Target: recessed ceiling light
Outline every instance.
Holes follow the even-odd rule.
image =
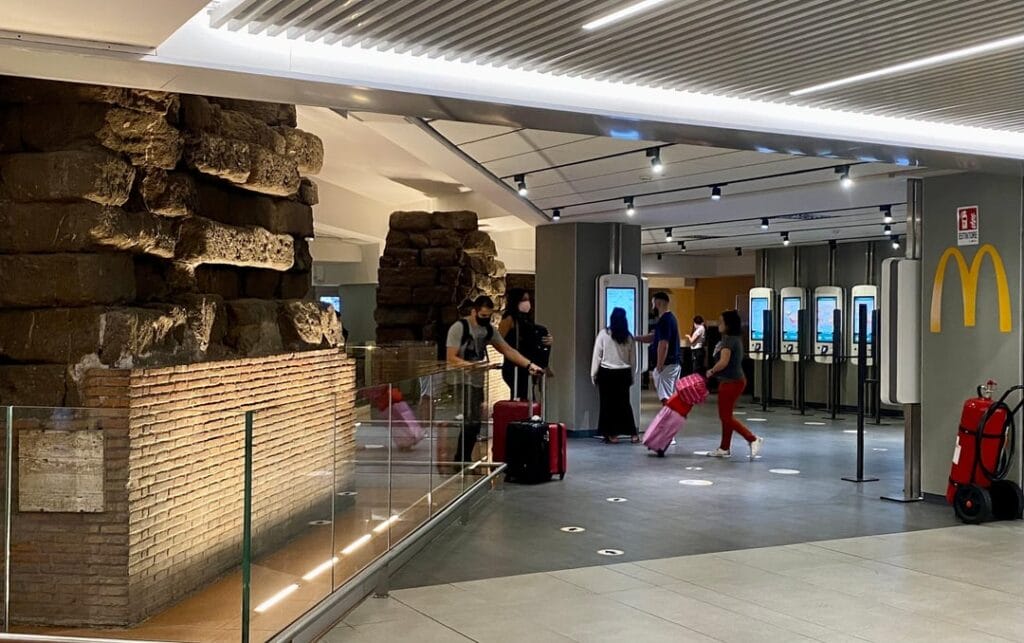
[[[582,28],[587,31],[598,29],[631,16],[650,9],[657,5],[665,2],[667,0],[643,0],[640,2],[635,3],[613,12],[605,15],[583,25]]]
[[[518,193],[521,196],[527,196],[528,192],[525,179],[525,175],[516,175],[514,178]]]
[[[881,206],[880,210],[883,214],[883,223],[888,224],[892,223],[893,219],[892,214],[892,210],[890,204],[885,206]]]
[[[821,91],[886,76],[905,72],[926,67],[938,65],[1024,44],[1024,33],[1006,38],[919,59],[847,77],[789,92],[792,97]]]

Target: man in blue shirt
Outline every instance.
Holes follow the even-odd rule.
[[[663,404],[675,393],[675,384],[680,375],[680,335],[677,321],[673,313],[669,309],[669,297],[667,293],[659,292],[654,295],[653,304],[659,314],[658,321],[653,332],[638,338],[643,343],[653,343],[656,351],[656,359],[654,369],[652,374],[654,383],[660,399]]]

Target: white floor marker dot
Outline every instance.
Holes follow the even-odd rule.
[[[871,450],[878,452],[886,452],[889,450],[886,448],[874,448]]]
[[[856,434],[857,432],[857,430],[853,429],[846,429],[848,430],[844,430],[843,433],[848,434]]]
[[[703,470],[703,468],[698,466],[689,466],[685,467],[685,470],[692,471],[699,471]]]
[[[767,418],[761,418],[751,417],[746,419],[749,422],[767,422]]]
[[[689,486],[694,486],[698,487],[709,486],[713,485],[712,481],[705,480],[691,479],[686,479],[678,481],[680,485]]]
[[[620,556],[624,554],[623,550],[611,549],[601,549],[596,551],[598,554],[604,556]]]
[[[385,445],[377,444],[369,444],[365,445],[365,449],[372,450],[383,449]]]
[[[568,526],[560,528],[560,531],[568,533],[581,533],[586,531],[585,528],[580,527],[576,526]]]
[[[794,469],[785,469],[781,468],[779,469],[771,469],[768,471],[775,474],[784,475],[798,475],[801,471]]]
[[[748,414],[744,411],[734,411],[734,415],[737,415],[744,416]]]
[[[313,520],[308,523],[309,525],[314,526],[323,526],[330,525],[332,521],[326,520]]]
[[[810,421],[806,421],[805,420],[804,425],[811,426],[826,426],[826,422]]]
[[[628,502],[628,499],[620,497],[611,497],[606,499],[607,502],[614,503],[619,503]]]
[[[693,454],[699,456],[707,456],[710,452],[706,450],[702,450],[704,451],[694,451]]]

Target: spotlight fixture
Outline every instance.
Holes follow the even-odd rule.
[[[661,261],[663,257],[663,254],[661,253],[657,253],[657,260]]]
[[[891,236],[892,234],[892,229],[891,225],[886,224],[884,227],[883,232],[885,236]]]
[[[790,240],[789,233],[787,232],[782,232],[781,234],[782,242],[784,246],[788,246],[790,244]]]
[[[684,241],[679,241],[678,244],[681,252],[686,252],[686,242]]]
[[[763,218],[761,219],[760,228],[763,230],[768,230],[769,228],[769,219],[767,218]]]
[[[552,221],[556,222],[560,220],[561,218],[561,213],[560,209],[555,209],[553,210],[552,217]]]
[[[883,215],[883,224],[891,224],[893,220],[892,213],[892,205],[886,205],[879,208]]]
[[[651,168],[654,173],[659,174],[663,171],[664,167],[660,158],[660,152],[659,148],[651,148],[647,150],[646,154],[650,161]]]
[[[899,235],[893,235],[892,238],[892,248],[897,251],[900,247]]]
[[[632,216],[636,213],[636,209],[634,203],[634,197],[629,196],[624,199],[624,203],[626,207],[626,212],[627,216]]]
[[[710,198],[715,201],[721,200],[722,196],[722,191],[720,186],[711,186],[711,194]]]
[[[668,242],[672,242],[673,239],[672,234],[672,227],[671,229],[670,227],[665,229],[665,241]]]
[[[842,166],[835,168],[835,172],[840,175],[840,184],[843,188],[848,189],[852,187],[854,182],[850,175],[850,171],[849,166]]]
[[[736,256],[742,256],[743,252],[743,251],[742,247],[737,247],[735,248]]]
[[[519,174],[514,177],[514,179],[519,195],[524,197],[528,195],[528,190],[526,184],[525,175]]]

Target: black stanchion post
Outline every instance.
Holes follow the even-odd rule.
[[[872,312],[872,340],[871,344],[872,370],[872,376],[873,382],[872,393],[874,417],[874,424],[881,425],[881,414],[882,408],[881,398],[880,337],[881,315],[880,309],[876,307]]]
[[[866,398],[865,391],[867,376],[867,361],[868,357],[866,336],[868,315],[867,306],[862,304],[856,312],[858,319],[857,327],[860,331],[856,336],[858,349],[857,362],[857,439],[856,478],[844,477],[843,480],[857,483],[876,481],[879,478],[864,478],[864,452],[865,408]]]
[[[842,311],[838,308],[833,311],[832,366],[830,388],[831,386],[830,394],[832,399],[831,408],[831,419],[835,420],[837,416],[839,407],[841,403],[841,378],[840,357],[842,354],[842,324],[843,318]]]
[[[762,365],[762,386],[761,403],[762,411],[766,412],[770,403],[772,392],[772,371],[771,367],[772,349],[772,335],[771,322],[772,316],[770,310],[763,310],[762,328],[764,333],[762,347],[763,354]]]
[[[806,398],[805,394],[806,382],[806,361],[807,357],[810,352],[809,345],[810,334],[807,331],[807,321],[808,317],[807,310],[802,308],[798,312],[798,335],[797,350],[798,354],[797,367],[797,391],[795,392],[798,402],[798,408],[801,415],[805,415],[806,411]]]

